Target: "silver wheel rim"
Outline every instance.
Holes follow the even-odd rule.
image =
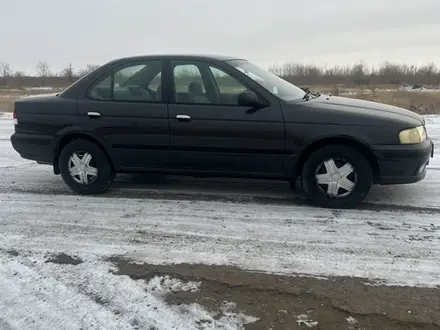
[[[334,159],[332,158],[325,161],[318,166],[315,176],[319,187],[329,198],[340,198],[345,197],[351,194],[357,185],[357,174],[352,164],[342,159]]]
[[[94,182],[96,179],[98,174],[98,170],[95,164],[94,165],[94,160],[91,154],[86,152],[76,152],[69,158],[68,169],[70,174],[74,181],[80,184],[87,185]]]

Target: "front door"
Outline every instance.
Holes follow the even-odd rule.
[[[175,169],[194,170],[248,174],[280,174],[285,155],[285,137],[283,119],[279,102],[272,103],[270,106],[257,110],[238,104],[238,95],[249,88],[219,67],[213,64],[195,61],[172,61],[171,66],[175,89],[175,96],[171,97],[169,107],[171,164]]]
[[[90,132],[98,137],[110,151],[112,160],[120,170],[129,170],[155,168],[161,168],[169,166],[169,136],[168,111],[166,103],[162,101],[161,82],[163,61],[152,60],[131,63],[114,69],[97,82],[90,90],[89,94],[84,99],[77,101],[82,125]]]

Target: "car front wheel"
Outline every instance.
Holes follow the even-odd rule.
[[[115,175],[107,156],[99,146],[92,142],[85,140],[74,140],[65,146],[61,151],[59,158],[59,166],[62,178],[67,185],[75,192],[81,194],[95,194],[102,193],[110,187],[114,179]]]
[[[367,195],[373,183],[373,171],[369,162],[363,154],[356,149],[343,145],[328,145],[317,150],[311,154],[304,164],[301,176],[305,194],[312,202],[319,206],[331,208],[349,208],[357,206]]]

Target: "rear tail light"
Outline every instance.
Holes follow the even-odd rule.
[[[18,123],[17,117],[15,109],[14,108],[13,115],[13,119],[14,125],[17,125]]]

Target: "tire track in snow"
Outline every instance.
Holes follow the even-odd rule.
[[[316,208],[268,205],[247,205],[207,202],[93,198],[66,196],[42,196],[18,194],[12,196],[0,195],[0,242],[6,249],[11,247],[33,251],[65,252],[70,255],[78,253],[92,253],[102,256],[120,255],[154,264],[171,263],[196,263],[226,265],[233,265],[246,269],[290,275],[297,274],[323,276],[351,276],[367,278],[373,281],[379,279],[398,284],[429,286],[440,285],[440,265],[436,257],[440,254],[440,225],[437,214],[418,215],[412,212],[376,212],[357,210],[328,210]]]
[[[162,188],[132,188],[128,187],[122,182],[116,182],[111,191],[101,195],[98,197],[111,199],[116,198],[137,199],[142,198],[156,200],[181,200],[222,202],[246,204],[265,204],[285,206],[303,206],[314,207],[308,200],[303,197],[301,191],[296,193],[285,191],[289,189],[285,183],[280,183],[279,195],[275,193],[267,194],[263,190],[259,196],[259,191],[265,188],[255,184],[257,191],[253,190],[250,194],[245,193],[243,194],[233,188],[226,192],[214,192],[201,189],[189,191],[185,191],[184,184],[182,183],[166,186]],[[398,212],[411,211],[419,213],[440,214],[440,201],[437,205],[437,195],[427,194],[423,197],[424,201],[418,201],[416,196],[412,195],[413,187],[395,187],[394,193],[398,193],[403,191],[405,195],[401,198],[388,195],[388,199],[382,199],[381,195],[388,194],[388,190],[393,188],[374,187],[367,199],[356,209],[363,210],[368,210],[376,212],[387,211],[394,211]],[[53,180],[44,183],[36,188],[34,184],[28,185],[12,186],[8,185],[0,186],[0,194],[17,193],[43,195],[72,196],[78,196],[64,186],[64,182],[53,182]],[[18,167],[24,171],[32,167],[27,164],[13,167],[15,169]],[[8,177],[13,182],[18,182],[19,178]],[[414,202],[408,202],[408,197],[412,198]],[[184,177],[183,182],[192,180]],[[425,202],[430,202],[424,207]],[[54,179],[58,181],[59,177]],[[431,203],[430,199],[434,199]]]

